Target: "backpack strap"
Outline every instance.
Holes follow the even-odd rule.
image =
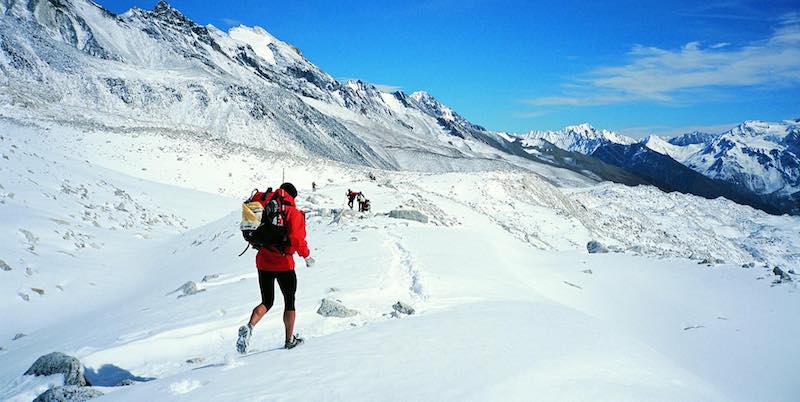
[[[253,201],[253,197],[258,193],[258,189],[256,187],[251,193],[251,194],[245,202],[251,202]]]

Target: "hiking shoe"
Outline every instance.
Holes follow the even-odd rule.
[[[239,328],[238,334],[239,334],[236,346],[237,351],[241,354],[245,354],[249,346],[249,343],[252,331],[251,327],[248,325],[244,325]]]
[[[288,350],[293,348],[303,343],[304,340],[296,335],[293,335],[291,340],[287,341],[285,344],[284,348]]]

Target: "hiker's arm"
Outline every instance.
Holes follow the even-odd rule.
[[[306,238],[305,217],[303,213],[295,209],[293,212],[293,217],[289,221],[290,225],[289,236],[289,241],[291,246],[301,257],[305,258],[309,256],[310,252],[307,243]]]

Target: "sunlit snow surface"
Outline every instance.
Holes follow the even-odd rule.
[[[800,218],[771,216],[730,202],[614,185],[557,187],[538,174],[501,172],[436,174],[389,172],[347,166],[328,161],[220,146],[214,140],[167,136],[156,132],[98,131],[52,124],[4,120],[0,125],[0,228],[3,234],[0,256],[12,269],[0,272],[0,400],[28,401],[62,380],[57,376],[38,378],[21,375],[38,356],[57,350],[78,357],[108,400],[742,400],[796,401],[800,304],[794,283],[773,284],[772,266],[798,267]],[[307,211],[309,241],[318,266],[308,269],[298,260],[298,329],[308,341],[293,351],[283,351],[279,306],[256,328],[251,347],[259,352],[242,358],[234,353],[235,334],[259,299],[253,252],[235,257],[245,247],[237,228],[239,203],[253,188],[279,184],[285,167],[285,177],[299,185],[299,206]],[[344,207],[346,189],[362,190],[372,201],[373,213],[336,216],[330,210]],[[322,297],[335,298],[360,313],[352,318],[323,318],[315,313]],[[392,219],[383,214],[400,206],[421,211],[432,219],[428,224]],[[618,253],[587,255],[586,241],[599,240]],[[204,291],[184,298],[171,292],[191,279]],[[392,303],[409,302],[417,313],[392,319]],[[119,376],[149,381],[126,387],[112,387]],[[316,193],[309,192],[312,179],[321,186]],[[697,264],[700,259],[725,263]]]

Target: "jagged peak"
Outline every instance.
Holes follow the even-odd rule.
[[[181,23],[187,23],[194,24],[194,22],[187,17],[164,0],[159,0],[159,1],[152,10],[152,14],[164,20],[171,21],[177,21]]]
[[[416,91],[412,93],[411,92],[410,97],[413,99],[417,101],[434,101],[438,103],[438,101],[431,95],[428,92],[424,91]]]
[[[575,125],[570,125],[565,127],[565,130],[570,131],[584,132],[588,131],[589,132],[596,131],[596,128],[591,125],[592,124],[586,123],[583,123]]]

